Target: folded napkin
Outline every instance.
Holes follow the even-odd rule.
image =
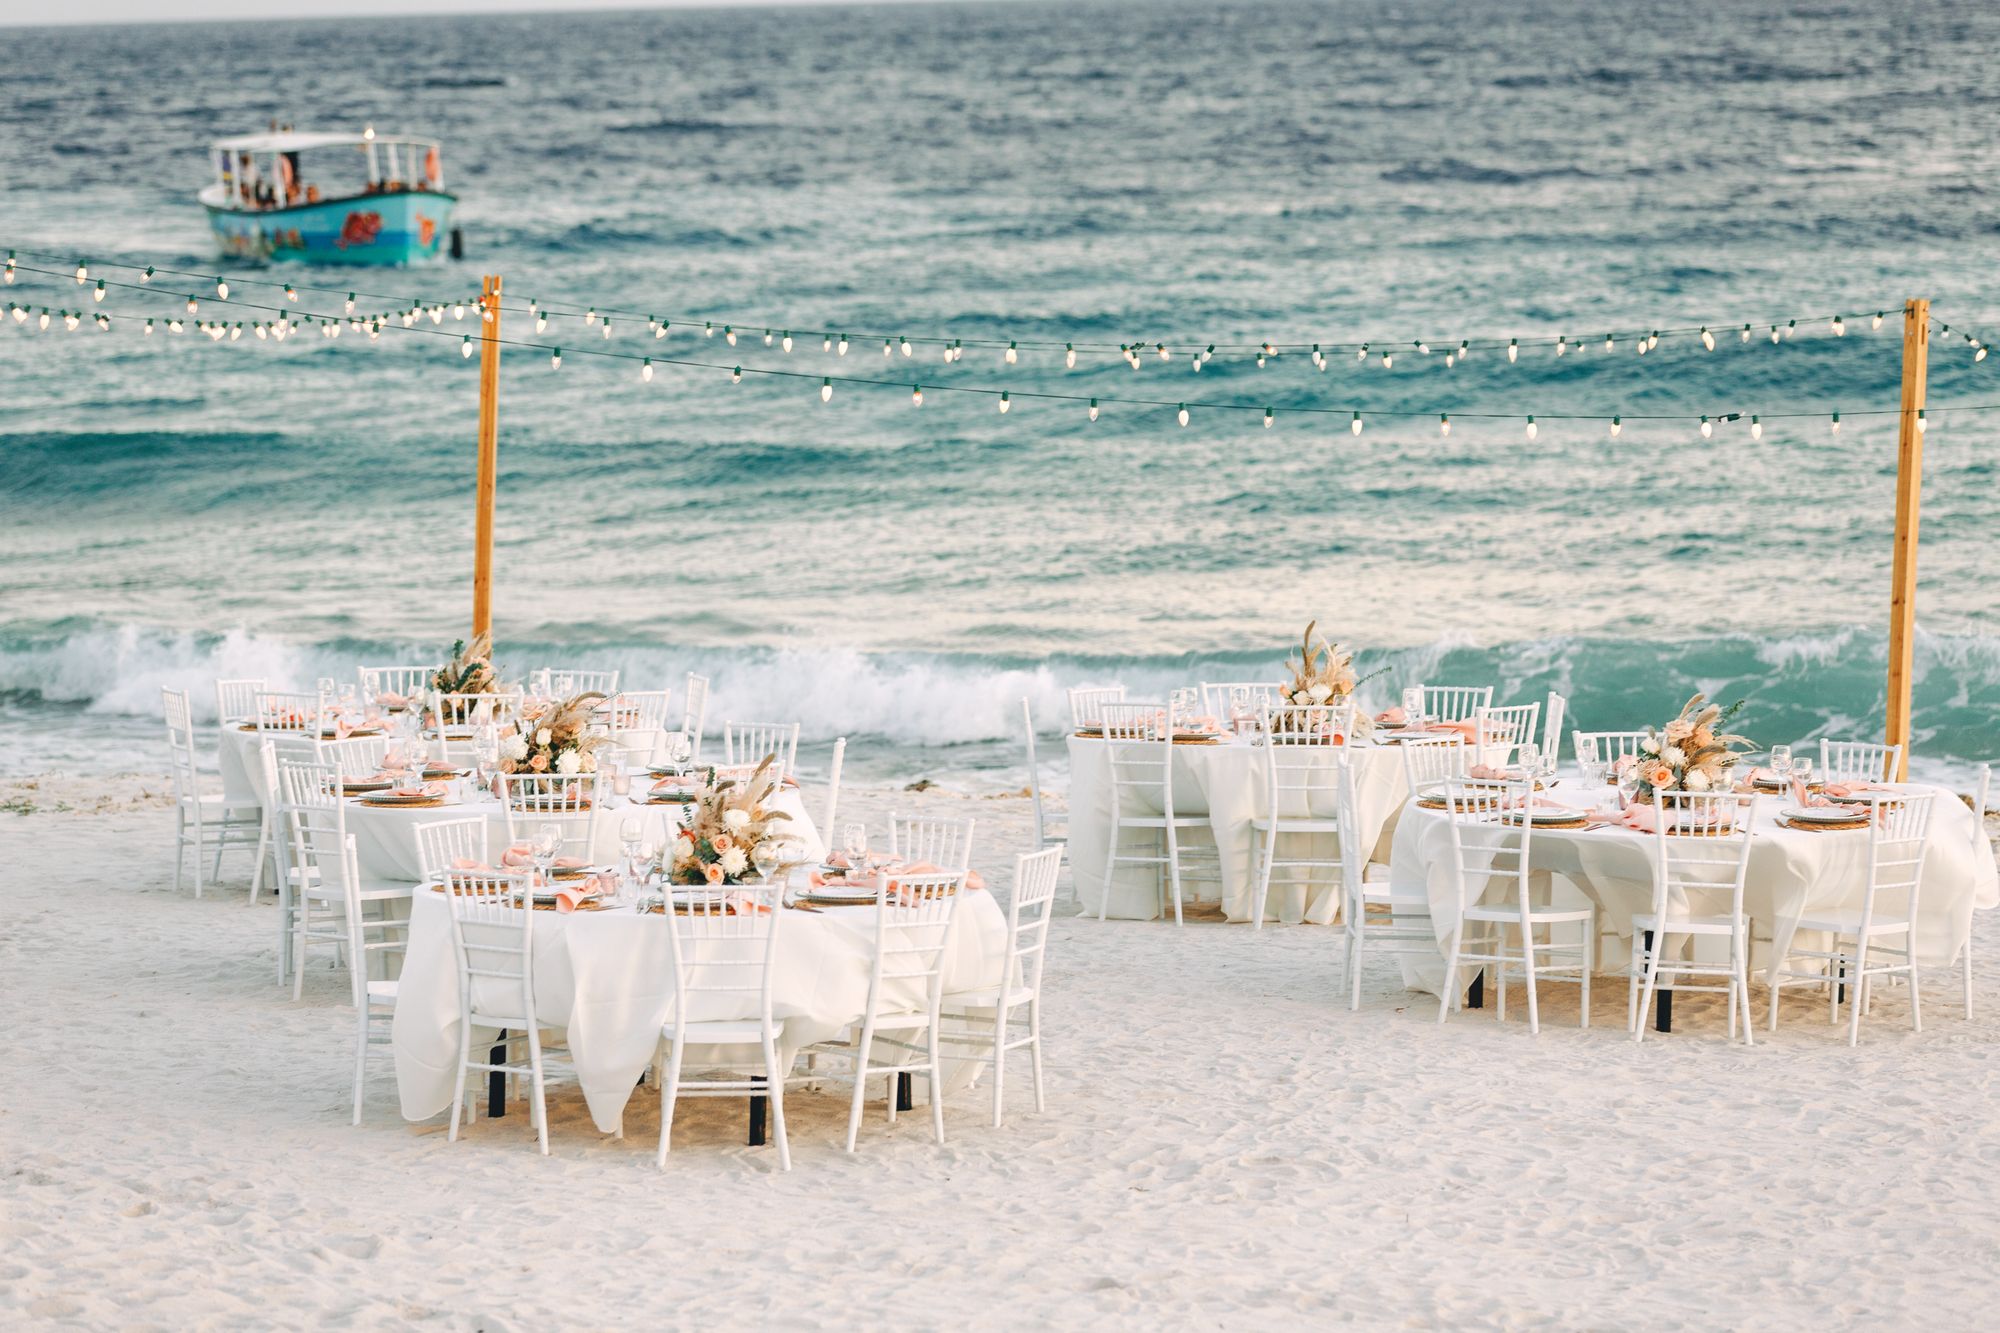
[[[1374,720],[1376,724],[1386,727],[1399,727],[1404,725],[1407,716],[1404,709],[1399,706],[1393,706],[1375,715]]]
[[[1480,764],[1473,764],[1467,768],[1467,777],[1472,779],[1494,781],[1517,781],[1523,776],[1519,773],[1508,769]]]
[[[901,906],[914,905],[914,897],[904,894],[901,883],[894,875],[916,876],[948,873],[945,868],[929,863],[919,862],[905,864],[879,870],[874,875],[858,880],[841,880],[838,886],[853,889],[872,889],[876,882],[886,879],[887,892]],[[961,887],[966,890],[984,890],[983,878],[975,871],[968,870],[964,875]],[[816,870],[808,877],[813,888],[824,888],[833,882]],[[838,864],[845,865],[844,856]],[[828,863],[835,863],[830,855]]]
[[[1822,794],[1837,799],[1847,798],[1861,793],[1891,790],[1883,784],[1862,782],[1856,783],[1830,783],[1822,784]]]
[[[408,705],[408,700],[406,696],[392,691],[380,691],[374,697],[374,701],[377,705],[398,711]]]
[[[667,776],[654,783],[651,788],[651,792],[676,791],[689,791],[698,790],[702,784],[700,779],[691,776],[679,778]]]
[[[433,782],[419,785],[406,783],[393,789],[392,794],[401,797],[441,797],[447,794],[447,787],[442,783]]]

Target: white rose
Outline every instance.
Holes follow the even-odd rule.
[[[1312,699],[1309,691],[1301,690],[1292,695],[1293,702],[1301,706],[1310,705]]]
[[[736,808],[732,808],[723,813],[722,820],[725,826],[733,832],[742,830],[752,821],[748,811]]]
[[[555,766],[557,772],[566,775],[572,775],[581,771],[582,757],[575,750],[569,750],[564,752],[557,758]]]
[[[1661,753],[1661,759],[1672,767],[1679,768],[1685,764],[1686,760],[1685,752],[1678,746],[1668,745]]]
[[[747,855],[742,849],[733,847],[719,856],[718,863],[727,875],[735,876],[743,873],[748,863]]]
[[[537,731],[535,737],[535,743],[539,746],[548,746],[552,738],[552,733],[548,728],[544,727]]]
[[[1646,753],[1656,755],[1660,753],[1660,742],[1654,738],[1649,737],[1641,742],[1641,749]]]
[[[672,854],[673,861],[675,865],[683,864],[692,859],[694,855],[694,844],[691,839],[685,836],[680,836],[674,843]]]
[[[1323,682],[1313,685],[1308,692],[1314,703],[1322,703],[1332,696],[1333,691],[1330,685]]]
[[[523,736],[516,734],[507,738],[503,745],[502,750],[503,757],[514,760],[526,759],[528,752],[528,745],[526,740]]]
[[[1686,774],[1683,784],[1686,789],[1693,792],[1702,792],[1708,790],[1711,785],[1710,779],[1706,773],[1697,769]]]
[[[594,754],[588,754],[581,757],[581,771],[585,773],[594,773],[597,769],[597,762]]]

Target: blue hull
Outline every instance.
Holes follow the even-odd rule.
[[[206,205],[221,253],[235,259],[371,266],[411,265],[435,260],[447,254],[455,197],[444,193],[412,191],[357,196],[277,209],[247,211]]]

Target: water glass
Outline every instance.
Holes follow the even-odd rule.
[[[1405,726],[1414,729],[1420,727],[1424,716],[1424,691],[1422,686],[1405,688],[1402,692],[1402,706],[1405,717]]]
[[[1531,742],[1524,742],[1517,747],[1517,762],[1524,777],[1532,781],[1541,775],[1541,757],[1538,745]]]
[[[782,853],[773,839],[768,838],[759,842],[752,850],[750,859],[760,878],[768,883],[772,873],[782,861]]]
[[[1780,786],[1787,785],[1794,768],[1794,758],[1792,748],[1788,745],[1777,745],[1770,748],[1768,759],[1770,769]]]
[[[532,844],[532,851],[534,864],[540,878],[544,883],[548,882],[554,860],[563,843],[563,826],[555,823],[544,823],[538,827],[537,834]]]
[[[844,826],[842,841],[842,847],[845,854],[850,874],[864,870],[868,847],[868,843],[865,825],[857,821]]]

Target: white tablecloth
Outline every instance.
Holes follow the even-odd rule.
[[[536,912],[532,923],[537,1017],[543,1029],[560,1030],[598,1129],[614,1133],[641,1072],[651,1063],[673,1009],[672,956],[665,917],[622,909],[591,913]],[[814,912],[780,911],[773,978],[773,1015],[786,1021],[779,1052],[786,1069],[801,1047],[831,1038],[864,1016],[874,928],[873,908],[832,908]],[[461,1022],[447,902],[427,890],[416,895],[393,1023],[393,1045],[401,1107],[406,1120],[423,1120],[449,1109],[454,1093]],[[1005,958],[1006,919],[990,894],[980,889],[961,894],[944,962],[946,992],[997,986]],[[715,1048],[689,1054],[689,1072],[708,1062],[758,1060],[751,1048]],[[740,1008],[691,1014],[701,1020],[755,1018],[754,997],[743,997]],[[920,1007],[920,995],[893,993],[885,999],[891,1007]],[[483,1028],[474,1032],[475,1053],[489,1046],[495,1034]],[[735,997],[711,996],[710,1003],[726,1003]]]
[[[1771,932],[1775,948],[1761,960],[1766,967],[1792,942],[1800,916],[1833,908],[1859,908],[1866,893],[1868,838],[1866,830],[1815,832],[1787,828],[1777,818],[1787,799],[1774,795],[1760,799],[1746,883],[1745,910],[1761,933]],[[2000,877],[1991,854],[1974,854],[1971,810],[1948,790],[1908,784],[1908,789],[1936,792],[1922,884],[1917,937],[1920,964],[1950,964],[1968,938],[1972,911],[2000,905]],[[1601,929],[1616,932],[1629,951],[1632,916],[1652,910],[1654,837],[1619,827],[1576,830],[1534,830],[1530,845],[1530,868],[1560,876],[1601,908]],[[1447,813],[1409,805],[1393,837],[1391,880],[1396,893],[1427,895],[1442,950],[1463,906],[1454,872]],[[1443,974],[1442,956],[1435,970],[1405,969],[1411,982],[1433,989]],[[1685,904],[1693,912],[1727,911],[1726,895],[1719,890],[1714,902]],[[1617,965],[1617,958],[1599,959],[1600,971]],[[1570,794],[1571,803],[1586,803],[1581,794]]]
[[[1250,825],[1269,801],[1263,748],[1234,737],[1216,745],[1184,744],[1174,746],[1173,790],[1177,813],[1208,816],[1208,833],[1221,854],[1224,911],[1230,921],[1249,921],[1253,909],[1257,839]],[[1067,740],[1070,763],[1069,858],[1084,911],[1095,915],[1105,894],[1104,872],[1112,819],[1109,745],[1101,738],[1072,736]],[[1354,773],[1361,840],[1376,860],[1384,859],[1390,834],[1408,791],[1398,747],[1365,743],[1346,748]],[[1330,871],[1322,882],[1272,885],[1265,919],[1326,924],[1336,919],[1340,908],[1338,883]],[[1121,865],[1110,888],[1109,916],[1150,920],[1161,914],[1155,874],[1151,865]]]
[[[477,814],[487,819],[487,859],[494,865],[507,845],[505,813],[499,801],[488,794],[462,803],[425,808],[374,807],[358,799],[349,800],[346,815],[347,830],[355,839],[362,876],[410,883],[421,877],[415,830],[422,823]],[[686,806],[678,804],[650,805],[608,795],[599,819],[591,859],[598,864],[614,865],[621,856],[619,829],[625,818],[635,814],[647,822],[647,838],[663,846],[666,829],[678,826]],[[785,812],[791,818],[784,831],[804,840],[803,858],[814,863],[824,860],[827,850],[797,788],[785,788],[772,800],[770,808]],[[635,787],[648,781],[640,777]]]

